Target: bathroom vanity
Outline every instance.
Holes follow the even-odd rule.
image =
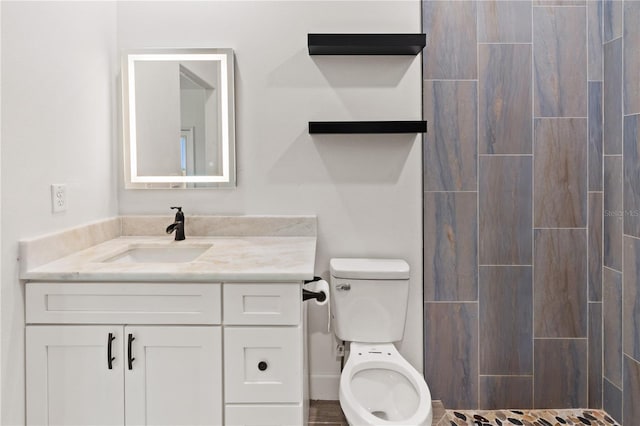
[[[158,224],[167,224],[167,217],[121,217],[86,227],[90,236],[79,238],[80,228],[21,243],[26,299],[26,359],[27,423],[31,425],[62,424],[272,425],[281,424],[305,424],[308,414],[305,315],[301,294],[303,281],[313,277],[315,250],[315,217],[275,218],[187,218],[186,241],[174,241],[165,235],[152,236]],[[51,261],[51,247],[62,247],[61,257]],[[76,251],[78,244],[88,246]]]

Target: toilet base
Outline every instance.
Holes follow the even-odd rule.
[[[340,404],[347,420],[352,425],[398,425],[431,426],[432,417],[431,395],[424,379],[398,352],[392,343],[359,343],[353,342],[351,346],[350,356],[343,370],[340,381]]]

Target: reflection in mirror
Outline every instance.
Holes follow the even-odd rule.
[[[131,52],[125,55],[123,63],[123,87],[125,181],[127,188],[194,188],[235,187],[235,147],[233,81],[233,54],[231,49],[154,49],[140,52]]]

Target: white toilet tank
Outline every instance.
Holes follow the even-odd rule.
[[[373,343],[394,342],[401,340],[403,335],[408,297],[410,268],[406,261],[398,259],[358,259],[336,258],[330,260],[331,286],[331,295],[330,299],[334,330],[337,337],[344,341]]]

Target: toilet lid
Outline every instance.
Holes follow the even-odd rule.
[[[354,258],[335,258],[330,260],[330,275],[336,278],[357,279],[377,279],[392,280],[396,279],[400,280],[409,279],[410,272],[410,268],[407,262],[401,259],[376,259]]]

